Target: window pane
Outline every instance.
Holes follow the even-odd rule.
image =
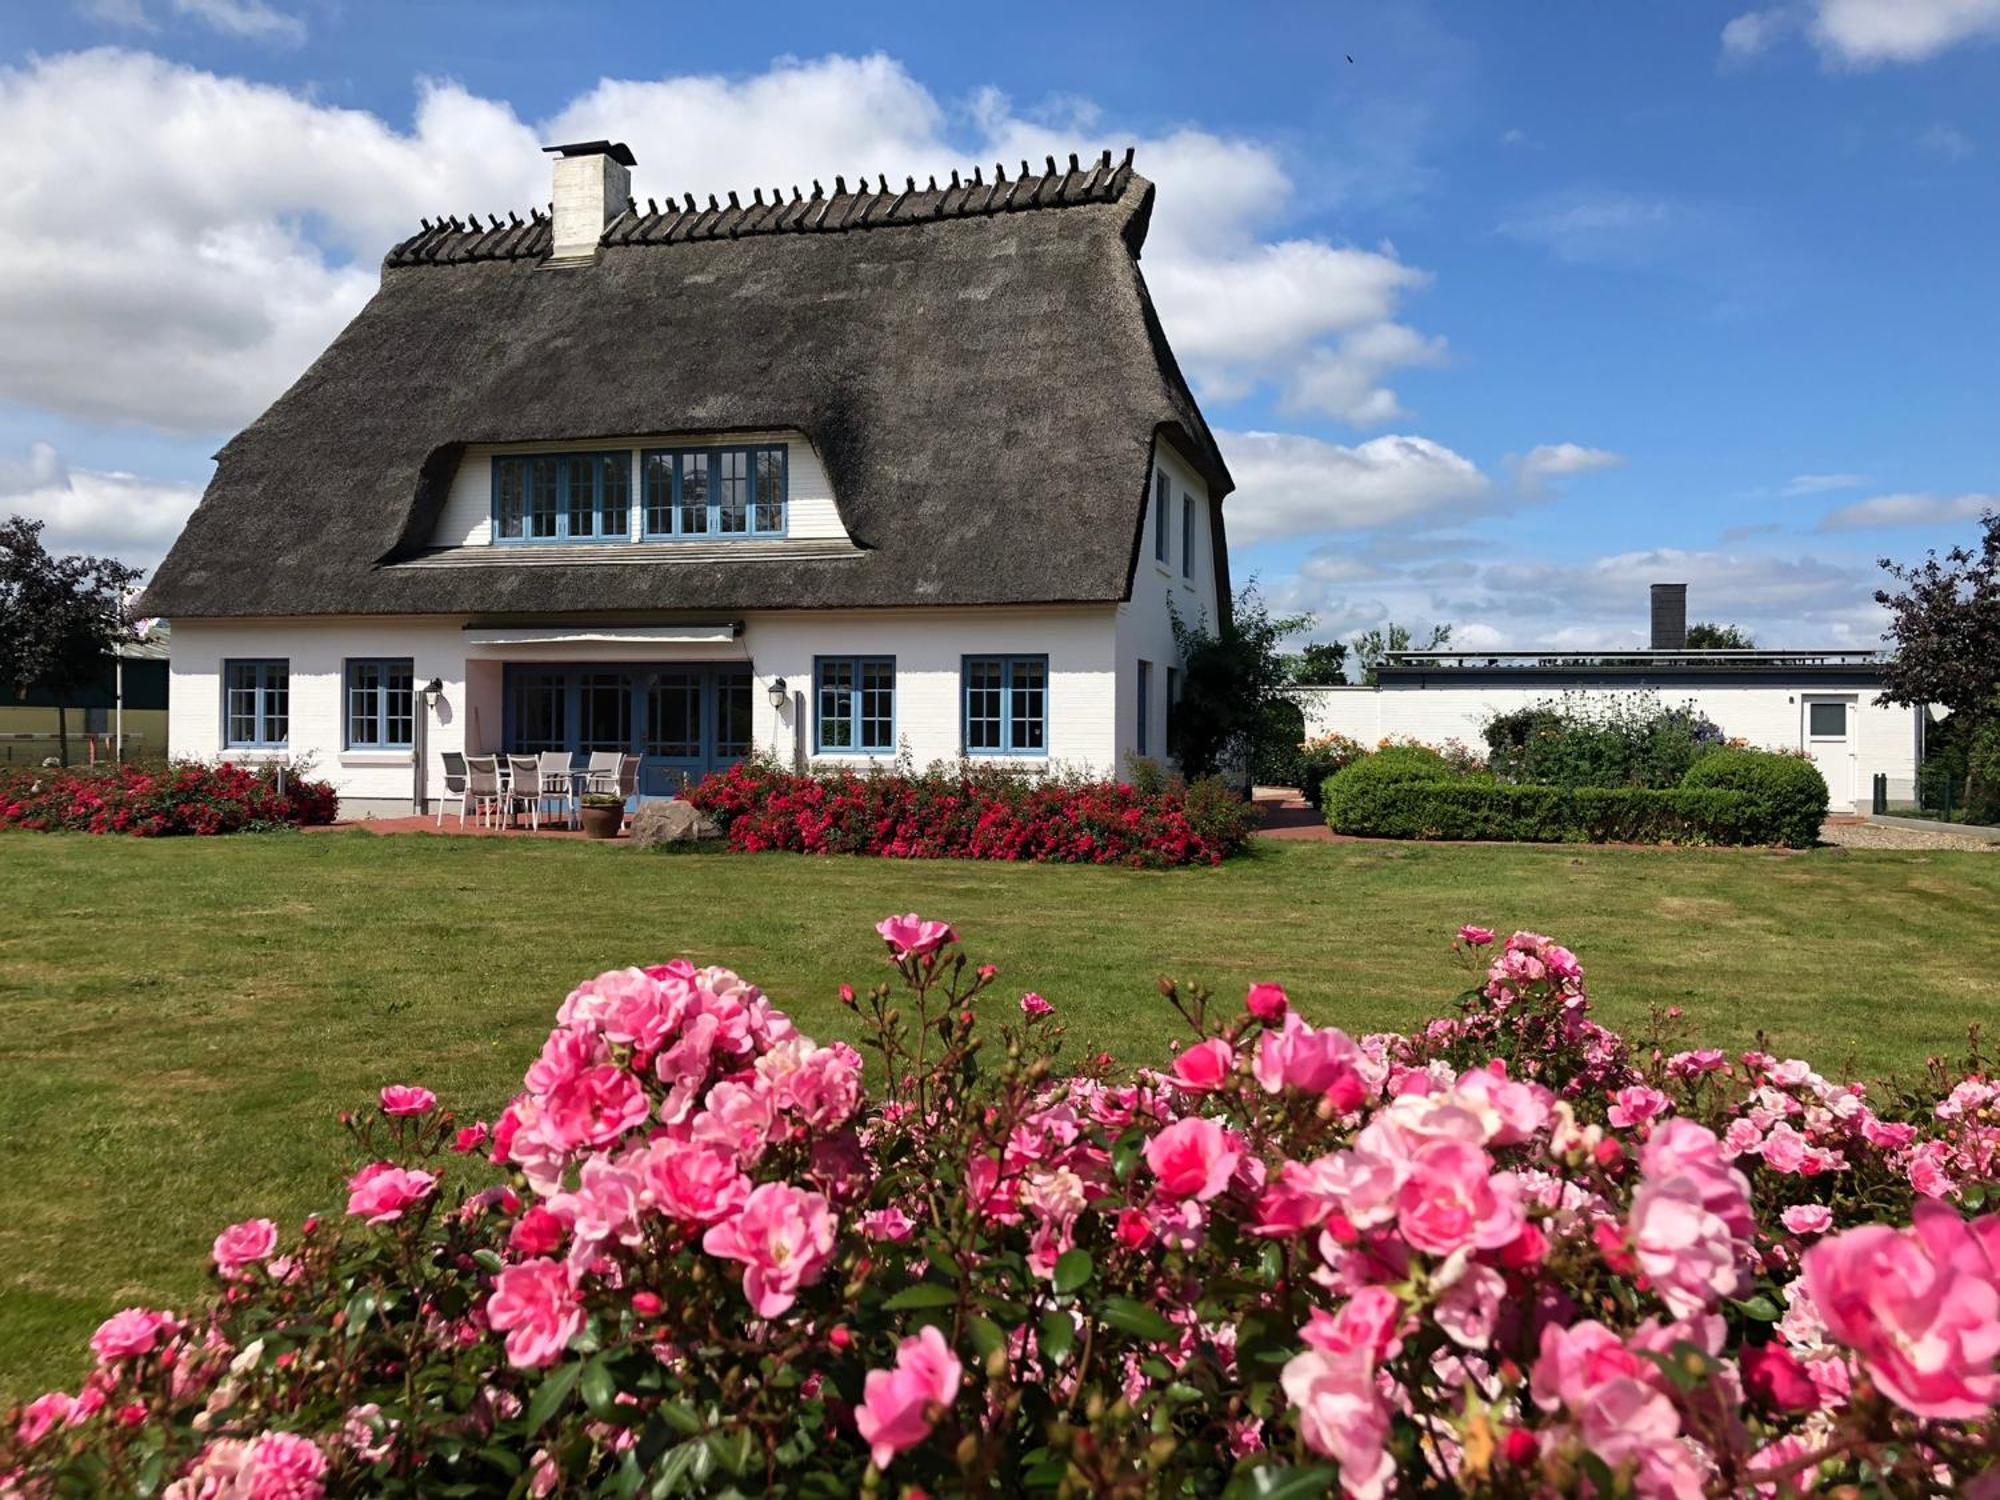
[[[1183,494],[1182,501],[1181,572],[1184,577],[1191,577],[1193,568],[1194,524],[1195,511],[1193,497]]]
[[[742,450],[724,450],[718,454],[718,531],[726,534],[747,532],[749,520],[749,454]]]
[[[860,663],[860,748],[872,751],[888,751],[894,749],[894,666],[892,661],[876,659]]]
[[[644,459],[645,512],[644,529],[648,535],[667,535],[673,533],[673,455],[664,453],[648,453]]]
[[[580,748],[586,751],[629,751],[631,744],[631,694],[629,681],[623,673],[587,673],[582,676],[580,691]]]
[[[231,663],[227,671],[225,695],[226,715],[225,741],[232,745],[244,745],[254,743],[257,737],[257,688],[256,663]]]
[[[771,447],[756,450],[756,492],[754,530],[761,532],[779,532],[785,528],[786,453],[783,448]]]
[[[1169,480],[1165,474],[1157,474],[1156,478],[1154,508],[1154,535],[1156,560],[1165,561],[1168,556],[1168,534]]]
[[[705,453],[687,453],[680,457],[680,532],[684,534],[703,534],[709,531],[709,455]]]
[[[717,718],[715,752],[718,759],[739,759],[749,754],[752,746],[752,683],[749,669],[720,669],[715,675],[716,711]]]
[[[1011,739],[1008,749],[1024,751],[1040,750],[1044,746],[1045,668],[1039,660],[1021,658],[1010,661]]]
[[[855,664],[849,660],[821,661],[819,665],[818,704],[819,744],[825,750],[847,750],[855,747],[853,714],[855,679]]]
[[[969,751],[998,751],[1001,747],[1002,664],[998,658],[977,658],[966,662],[966,746]]]
[[[567,533],[570,537],[584,538],[595,536],[597,503],[596,480],[599,467],[596,458],[578,457],[562,460],[562,467],[566,498]]]
[[[527,536],[536,539],[548,539],[558,536],[558,513],[557,490],[558,467],[555,458],[534,458],[526,463],[526,506]]]
[[[517,753],[532,753],[563,748],[564,739],[564,709],[565,681],[560,673],[533,673],[520,676],[514,685],[512,739],[511,750]]]
[[[284,746],[288,739],[288,663],[280,661],[262,664],[262,737],[265,743],[275,746]]]
[[[495,459],[499,495],[497,502],[499,533],[502,538],[520,538],[523,534],[524,496],[524,466],[519,460]]]
[[[380,717],[382,674],[378,664],[371,662],[352,662],[348,668],[348,744],[357,747],[379,745],[382,741],[382,727]]]
[[[629,536],[631,466],[628,454],[619,453],[599,458],[601,520],[599,535],[609,538],[624,538]]]
[[[1137,668],[1137,703],[1136,746],[1138,754],[1142,756],[1149,754],[1149,735],[1151,680],[1151,666],[1150,662],[1140,661]]]
[[[1840,738],[1846,734],[1846,704],[1817,702],[1809,705],[1809,733],[1816,737]]]
[[[385,663],[385,725],[383,743],[395,747],[409,747],[413,745],[414,697],[413,664],[407,661]]]
[[[646,754],[673,759],[697,759],[701,757],[702,737],[701,721],[702,677],[698,671],[676,670],[659,672],[649,690]]]

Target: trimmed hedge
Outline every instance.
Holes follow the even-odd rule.
[[[1689,770],[1682,783],[1686,788],[1718,788],[1748,793],[1758,802],[1761,818],[1754,842],[1778,843],[1801,848],[1814,846],[1828,811],[1829,793],[1824,779],[1813,762],[1797,756],[1749,749],[1722,749],[1704,756]]]
[[[1712,844],[1786,843],[1805,848],[1815,841],[1825,810],[1825,787],[1809,761],[1758,751],[1715,752],[1698,763],[1697,770],[1720,761],[1713,780],[1698,784],[1693,770],[1680,788],[1568,787],[1498,783],[1486,776],[1457,774],[1435,751],[1398,747],[1367,757],[1325,781],[1322,797],[1329,827],[1347,834],[1407,839]],[[1807,783],[1793,768],[1802,768],[1818,786],[1816,812]]]

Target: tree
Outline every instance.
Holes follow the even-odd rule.
[[[1283,695],[1290,682],[1282,641],[1312,627],[1311,615],[1272,618],[1253,580],[1236,596],[1232,610],[1213,634],[1202,620],[1191,624],[1175,616],[1173,626],[1183,678],[1170,749],[1189,778],[1215,774],[1227,766],[1248,766],[1258,746],[1284,731],[1273,719],[1290,701]]]
[[[1974,725],[2000,715],[2000,512],[1986,511],[1982,519],[1984,535],[1977,549],[1956,545],[1941,558],[1933,548],[1919,564],[1904,566],[1884,557],[1879,564],[1902,588],[1878,590],[1874,598],[1891,613],[1887,632],[1896,650],[1885,671],[1885,688],[1878,701],[1908,706],[1936,705]]]
[[[1286,666],[1290,682],[1298,686],[1338,685],[1345,683],[1347,647],[1339,641],[1314,641],[1305,645],[1299,653],[1286,658]]]
[[[125,596],[141,572],[113,559],[79,555],[53,557],[41,543],[42,521],[13,516],[0,526],[0,684],[19,701],[35,688],[46,690],[57,701],[59,758],[68,763],[67,699],[102,670],[105,659],[124,638],[127,626]]]
[[[1376,685],[1378,670],[1389,653],[1411,650],[1436,650],[1449,644],[1453,626],[1440,623],[1431,627],[1423,645],[1413,646],[1413,634],[1409,627],[1392,622],[1383,629],[1373,629],[1357,635],[1352,642],[1353,654],[1362,671],[1363,682],[1370,686]]]
[[[1736,625],[1710,622],[1697,622],[1687,627],[1685,645],[1688,650],[1755,650],[1755,642],[1749,634]]]

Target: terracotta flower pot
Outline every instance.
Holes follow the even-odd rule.
[[[585,805],[580,808],[580,818],[582,830],[586,837],[598,839],[612,839],[619,834],[624,814],[623,804],[605,806]]]

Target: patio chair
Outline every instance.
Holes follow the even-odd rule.
[[[542,800],[542,783],[540,766],[536,757],[531,755],[509,755],[507,759],[508,780],[503,792],[505,815],[510,822],[524,809],[529,813],[531,829],[539,829],[539,813]]]
[[[557,805],[563,822],[567,824],[574,821],[572,815],[575,810],[575,787],[572,768],[572,755],[566,751],[543,751],[538,758],[540,795],[544,803],[554,801]]]
[[[441,757],[443,766],[444,788],[439,798],[436,825],[441,828],[448,803],[456,802],[460,826],[464,825],[468,784],[468,770],[466,758],[462,752],[444,751]]]
[[[466,757],[467,784],[465,797],[471,801],[482,826],[488,826],[501,809],[504,793],[498,757],[494,755]],[[461,800],[460,825],[462,829],[464,820],[464,804]]]
[[[616,791],[620,764],[625,757],[615,751],[594,751],[589,754],[586,773],[588,790],[593,793],[612,793]]]
[[[636,795],[638,778],[643,759],[637,755],[625,754],[620,756],[616,775],[617,779],[616,789],[617,794],[629,801]]]

